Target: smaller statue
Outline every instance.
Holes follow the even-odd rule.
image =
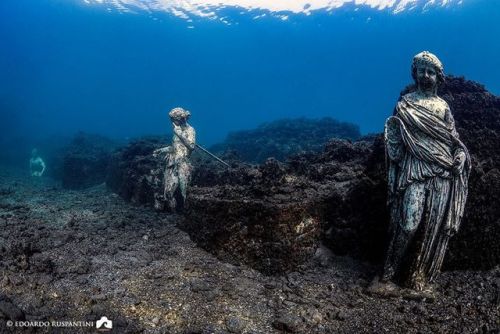
[[[187,194],[187,189],[191,179],[192,167],[189,158],[196,145],[195,142],[195,130],[187,122],[190,116],[190,112],[181,108],[174,108],[169,112],[169,116],[172,122],[173,130],[173,136],[172,145],[154,151],[153,155],[156,157],[161,154],[165,154],[165,158],[166,164],[164,172],[163,185],[163,199],[167,204],[171,211],[177,211],[183,207],[185,203]],[[155,208],[161,209],[161,204],[156,195]],[[182,202],[178,203],[176,196],[178,189],[180,192]]]
[[[43,174],[46,168],[45,162],[43,160],[39,155],[37,150],[36,148],[32,150],[30,162],[30,172],[31,176],[41,177]]]

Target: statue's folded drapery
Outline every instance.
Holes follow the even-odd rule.
[[[439,115],[405,96],[397,104],[395,115],[389,118],[386,123],[386,146],[389,168],[388,178],[389,194],[388,199],[391,212],[391,230],[392,236],[385,267],[386,274],[391,276],[405,257],[409,267],[406,281],[409,286],[418,289],[431,281],[440,270],[450,235],[457,231],[463,214],[467,195],[467,182],[471,166],[469,154],[465,146],[459,138],[449,109],[442,119]],[[454,160],[460,154],[466,158],[463,170],[454,171]]]

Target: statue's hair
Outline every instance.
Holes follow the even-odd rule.
[[[412,77],[416,83],[417,81],[417,69],[419,65],[424,64],[433,66],[435,68],[437,75],[438,84],[444,83],[445,80],[444,69],[442,64],[438,57],[428,51],[424,51],[414,56],[412,64]]]
[[[190,116],[191,115],[190,112],[182,108],[178,107],[174,108],[169,112],[169,117],[173,120],[187,120]]]

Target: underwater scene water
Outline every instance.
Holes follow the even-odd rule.
[[[206,3],[209,9],[199,12],[189,6],[166,1],[3,0],[0,5],[0,31],[2,42],[0,87],[2,143],[10,144],[9,139],[41,138],[51,135],[71,135],[79,130],[119,138],[133,137],[146,134],[165,134],[169,128],[166,112],[177,105],[193,112],[191,121],[197,130],[200,142],[209,145],[222,141],[228,132],[253,128],[262,123],[284,118],[308,117],[312,118],[329,117],[359,125],[363,134],[382,131],[384,119],[391,113],[402,87],[411,82],[410,57],[423,50],[430,50],[442,59],[447,73],[476,80],[496,94],[500,91],[499,42],[500,4],[496,1],[326,1],[322,2],[292,1],[270,2],[230,1],[224,6]]]
[[[190,333],[307,334],[352,333],[498,333],[500,329],[500,132],[500,0],[0,0],[0,333],[90,333],[94,332],[184,334]]]

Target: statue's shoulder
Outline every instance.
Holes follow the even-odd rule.
[[[415,92],[411,92],[401,96],[397,103],[397,106],[403,105],[409,102],[412,103],[418,103],[418,102],[420,98]]]
[[[425,107],[430,107],[433,109],[437,109],[445,111],[450,109],[448,104],[445,100],[440,97],[436,95],[431,97],[425,96],[415,91],[402,96],[398,103],[408,102],[424,106]]]
[[[400,107],[405,105],[409,102],[411,102],[415,103],[418,101],[418,97],[415,94],[415,92],[411,92],[404,95],[400,96],[399,100],[397,101],[395,110],[394,115],[396,115],[398,110]]]
[[[420,99],[420,95],[416,92],[415,91],[406,94],[401,97],[400,101],[405,100],[411,101],[414,102],[419,100]]]
[[[438,96],[436,96],[436,98],[439,104],[441,104],[445,109],[450,110],[450,108],[447,102],[442,98]]]

